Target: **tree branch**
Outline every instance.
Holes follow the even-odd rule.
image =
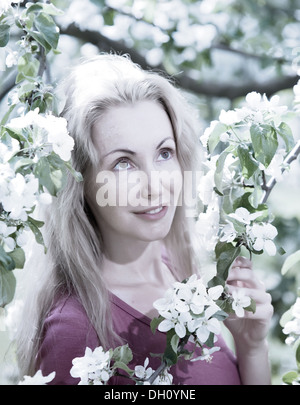
[[[290,164],[295,160],[297,159],[300,154],[300,139],[286,158],[283,163],[282,173],[286,170],[285,167]],[[276,180],[273,176],[265,186],[264,189],[264,194],[261,200],[261,204],[265,204],[268,199],[270,194],[276,183]]]
[[[293,87],[298,81],[298,76],[284,76],[265,82],[252,82],[236,84],[223,84],[216,81],[212,82],[199,82],[190,77],[187,74],[179,73],[173,76],[173,78],[178,86],[185,90],[192,92],[199,95],[204,95],[209,97],[226,98],[232,100],[238,97],[242,97],[252,91],[256,91],[262,94],[269,96],[281,90]],[[72,36],[84,42],[88,42],[97,46],[100,51],[108,52],[112,51],[124,54],[128,53],[134,62],[138,64],[144,69],[152,69],[160,71],[163,73],[168,74],[162,64],[154,68],[147,63],[145,58],[138,52],[134,49],[128,47],[120,41],[114,41],[104,36],[97,31],[86,30],[82,31],[73,24],[61,30],[61,34]]]

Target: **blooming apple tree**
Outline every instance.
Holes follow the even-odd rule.
[[[70,160],[74,142],[68,133],[66,120],[55,115],[55,100],[53,87],[43,79],[46,67],[48,54],[57,52],[59,30],[53,18],[63,13],[48,2],[27,3],[25,8],[20,8],[21,1],[4,1],[0,4],[0,48],[5,58],[7,69],[13,66],[17,69],[16,86],[8,97],[7,104],[8,108],[0,122],[0,283],[0,307],[4,307],[13,299],[16,281],[12,270],[23,267],[25,260],[24,248],[29,232],[33,232],[38,243],[44,243],[40,229],[43,223],[35,218],[35,207],[39,204],[48,204],[63,186],[67,171],[70,171],[79,181],[81,176],[72,169]],[[16,50],[12,51],[8,46],[11,31],[20,38],[16,45]]]
[[[195,275],[180,283],[175,283],[154,305],[160,315],[151,322],[152,333],[158,330],[166,333],[166,348],[161,357],[161,365],[156,371],[149,367],[149,358],[145,359],[144,364],[131,369],[132,351],[127,345],[105,352],[101,346],[93,350],[87,348],[84,356],[73,360],[71,375],[80,379],[80,384],[106,384],[111,377],[124,373],[138,384],[172,384],[172,376],[168,370],[182,357],[190,361],[212,361],[213,353],[219,350],[216,337],[220,332],[221,323],[232,310],[241,318],[246,310],[255,312],[255,303],[241,291],[230,294],[227,289],[226,282],[230,267],[243,248],[251,255],[265,252],[272,256],[283,251],[275,245],[277,231],[272,222],[272,215],[267,204],[268,197],[276,182],[280,181],[300,152],[300,143],[295,141],[288,121],[299,112],[300,96],[300,83],[294,87],[296,105],[291,109],[281,103],[278,95],[269,98],[256,92],[248,93],[242,107],[227,111],[222,110],[218,120],[213,121],[200,138],[206,152],[203,175],[198,186],[200,211],[196,219],[199,247],[205,252],[213,270],[210,277],[200,278]],[[34,217],[37,205],[50,203],[64,185],[67,173],[71,173],[77,180],[81,181],[81,175],[72,168],[70,160],[74,142],[68,133],[66,120],[58,116],[53,86],[44,79],[48,56],[57,54],[59,31],[54,19],[63,13],[49,2],[27,2],[25,8],[20,6],[21,1],[2,0],[0,7],[0,46],[7,68],[16,67],[16,87],[10,93],[7,100],[7,109],[0,123],[0,305],[3,309],[13,299],[16,281],[12,270],[23,267],[26,258],[23,248],[29,232],[33,232],[37,242],[43,244],[41,229],[43,223]],[[284,324],[284,332],[289,335],[289,341],[297,345],[297,360],[299,364],[299,298],[290,312],[290,319]],[[21,384],[46,384],[54,378],[54,374],[44,377],[38,372],[33,378],[26,377]],[[189,340],[201,349],[201,355],[197,357],[185,347]],[[8,45],[11,32],[20,36],[15,49],[11,50]],[[292,374],[285,378],[286,382],[299,382],[299,374]]]

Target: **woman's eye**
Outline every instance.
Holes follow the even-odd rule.
[[[161,158],[158,160],[166,160],[170,159],[173,155],[174,154],[173,151],[172,151],[168,149],[165,149],[161,151],[159,157]]]
[[[131,168],[131,166],[129,162],[130,161],[128,161],[124,159],[122,160],[121,160],[114,166],[114,170],[120,171],[123,170],[127,170]]]

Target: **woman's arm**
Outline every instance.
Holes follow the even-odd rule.
[[[242,383],[246,385],[265,385],[271,383],[270,368],[268,356],[268,344],[266,339],[269,329],[270,323],[273,313],[273,308],[271,304],[271,296],[266,291],[263,283],[258,280],[252,270],[252,263],[247,259],[239,256],[234,263],[230,272],[227,280],[229,291],[243,289],[246,295],[254,299],[256,303],[256,309],[255,313],[246,311],[243,317],[239,318],[235,314],[231,314],[225,322],[225,324],[233,335]]]

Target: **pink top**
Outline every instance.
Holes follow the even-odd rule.
[[[48,375],[51,371],[56,371],[56,376],[51,384],[77,384],[79,380],[71,377],[70,372],[73,357],[83,357],[86,347],[93,349],[100,345],[97,335],[90,322],[82,306],[75,296],[62,297],[58,300],[45,320],[44,333],[39,353],[39,367],[44,375]],[[133,351],[133,362],[129,365],[131,369],[136,365],[143,365],[146,357],[150,360],[150,365],[154,370],[160,365],[160,359],[151,357],[150,353],[163,353],[165,348],[166,334],[158,331],[154,334],[150,330],[150,319],[133,308],[113,294],[111,300],[113,322],[115,330]],[[214,353],[211,364],[201,360],[194,362],[187,361],[181,358],[176,365],[171,368],[170,372],[173,376],[173,384],[198,385],[241,385],[236,360],[232,352],[226,345],[223,339],[220,335],[217,344],[222,349]],[[114,377],[109,380],[109,384],[119,385],[134,384],[132,380],[122,377]]]

